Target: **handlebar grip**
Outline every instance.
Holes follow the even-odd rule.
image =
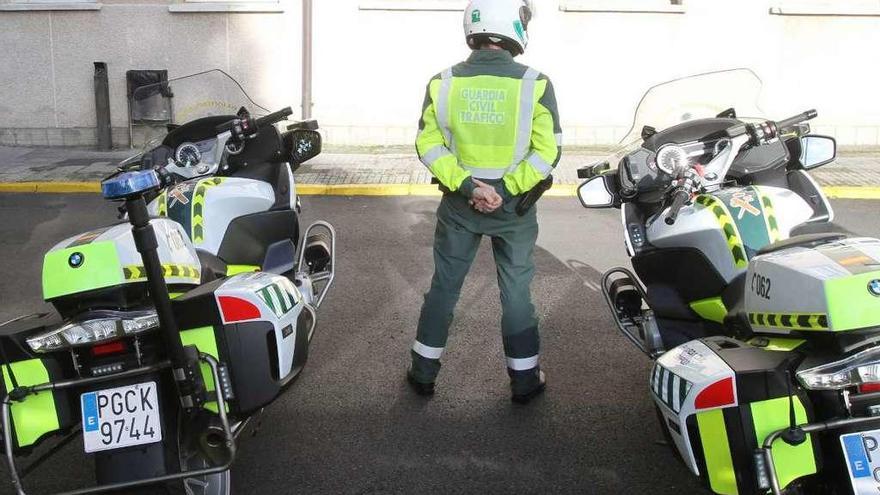
[[[256,119],[256,127],[259,128],[269,125],[273,124],[280,121],[293,114],[291,107],[287,107],[277,111],[269,114],[263,117]]]
[[[795,125],[817,117],[818,113],[815,109],[811,109],[802,113],[780,121],[776,122],[777,128],[781,129]]]
[[[684,189],[678,189],[674,195],[673,200],[668,213],[665,219],[665,223],[668,225],[673,225],[676,221],[679,213],[681,209],[690,198],[690,194]]]

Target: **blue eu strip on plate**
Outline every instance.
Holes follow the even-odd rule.
[[[83,428],[85,432],[97,431],[99,427],[97,401],[97,394],[93,392],[92,393],[82,394]]]

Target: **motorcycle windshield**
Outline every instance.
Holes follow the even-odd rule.
[[[759,100],[763,82],[751,69],[733,69],[694,75],[663,82],[650,87],[642,96],[636,107],[630,128],[620,143],[604,161],[614,168],[623,157],[641,147],[643,140],[641,136],[644,127],[649,126],[659,131],[690,120],[715,117],[727,110],[733,108],[738,119],[748,121],[761,119],[764,114],[759,105]]]
[[[253,116],[262,116],[271,112],[266,107],[254,101],[240,82],[219,68],[142,85],[131,92],[130,109],[135,125],[132,147],[145,151],[155,148],[169,131],[168,124],[182,124],[204,117],[223,115],[236,115],[242,107]],[[136,156],[125,161],[135,160]]]

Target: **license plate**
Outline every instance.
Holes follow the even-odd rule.
[[[877,495],[880,491],[880,430],[863,431],[840,436],[843,450],[847,463],[850,477],[855,495]]]
[[[158,405],[157,385],[154,381],[132,385],[86,393],[81,395],[84,447],[86,453],[102,451],[158,442],[162,440],[162,435]]]

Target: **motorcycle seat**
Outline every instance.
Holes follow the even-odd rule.
[[[757,254],[761,255],[775,252],[794,247],[802,247],[811,248],[816,246],[833,242],[846,238],[846,235],[841,233],[817,233],[813,234],[807,234],[795,236],[769,245],[759,250]]]
[[[226,277],[227,271],[227,264],[217,256],[209,252],[199,249],[195,249],[201,265],[201,284],[205,284]]]

